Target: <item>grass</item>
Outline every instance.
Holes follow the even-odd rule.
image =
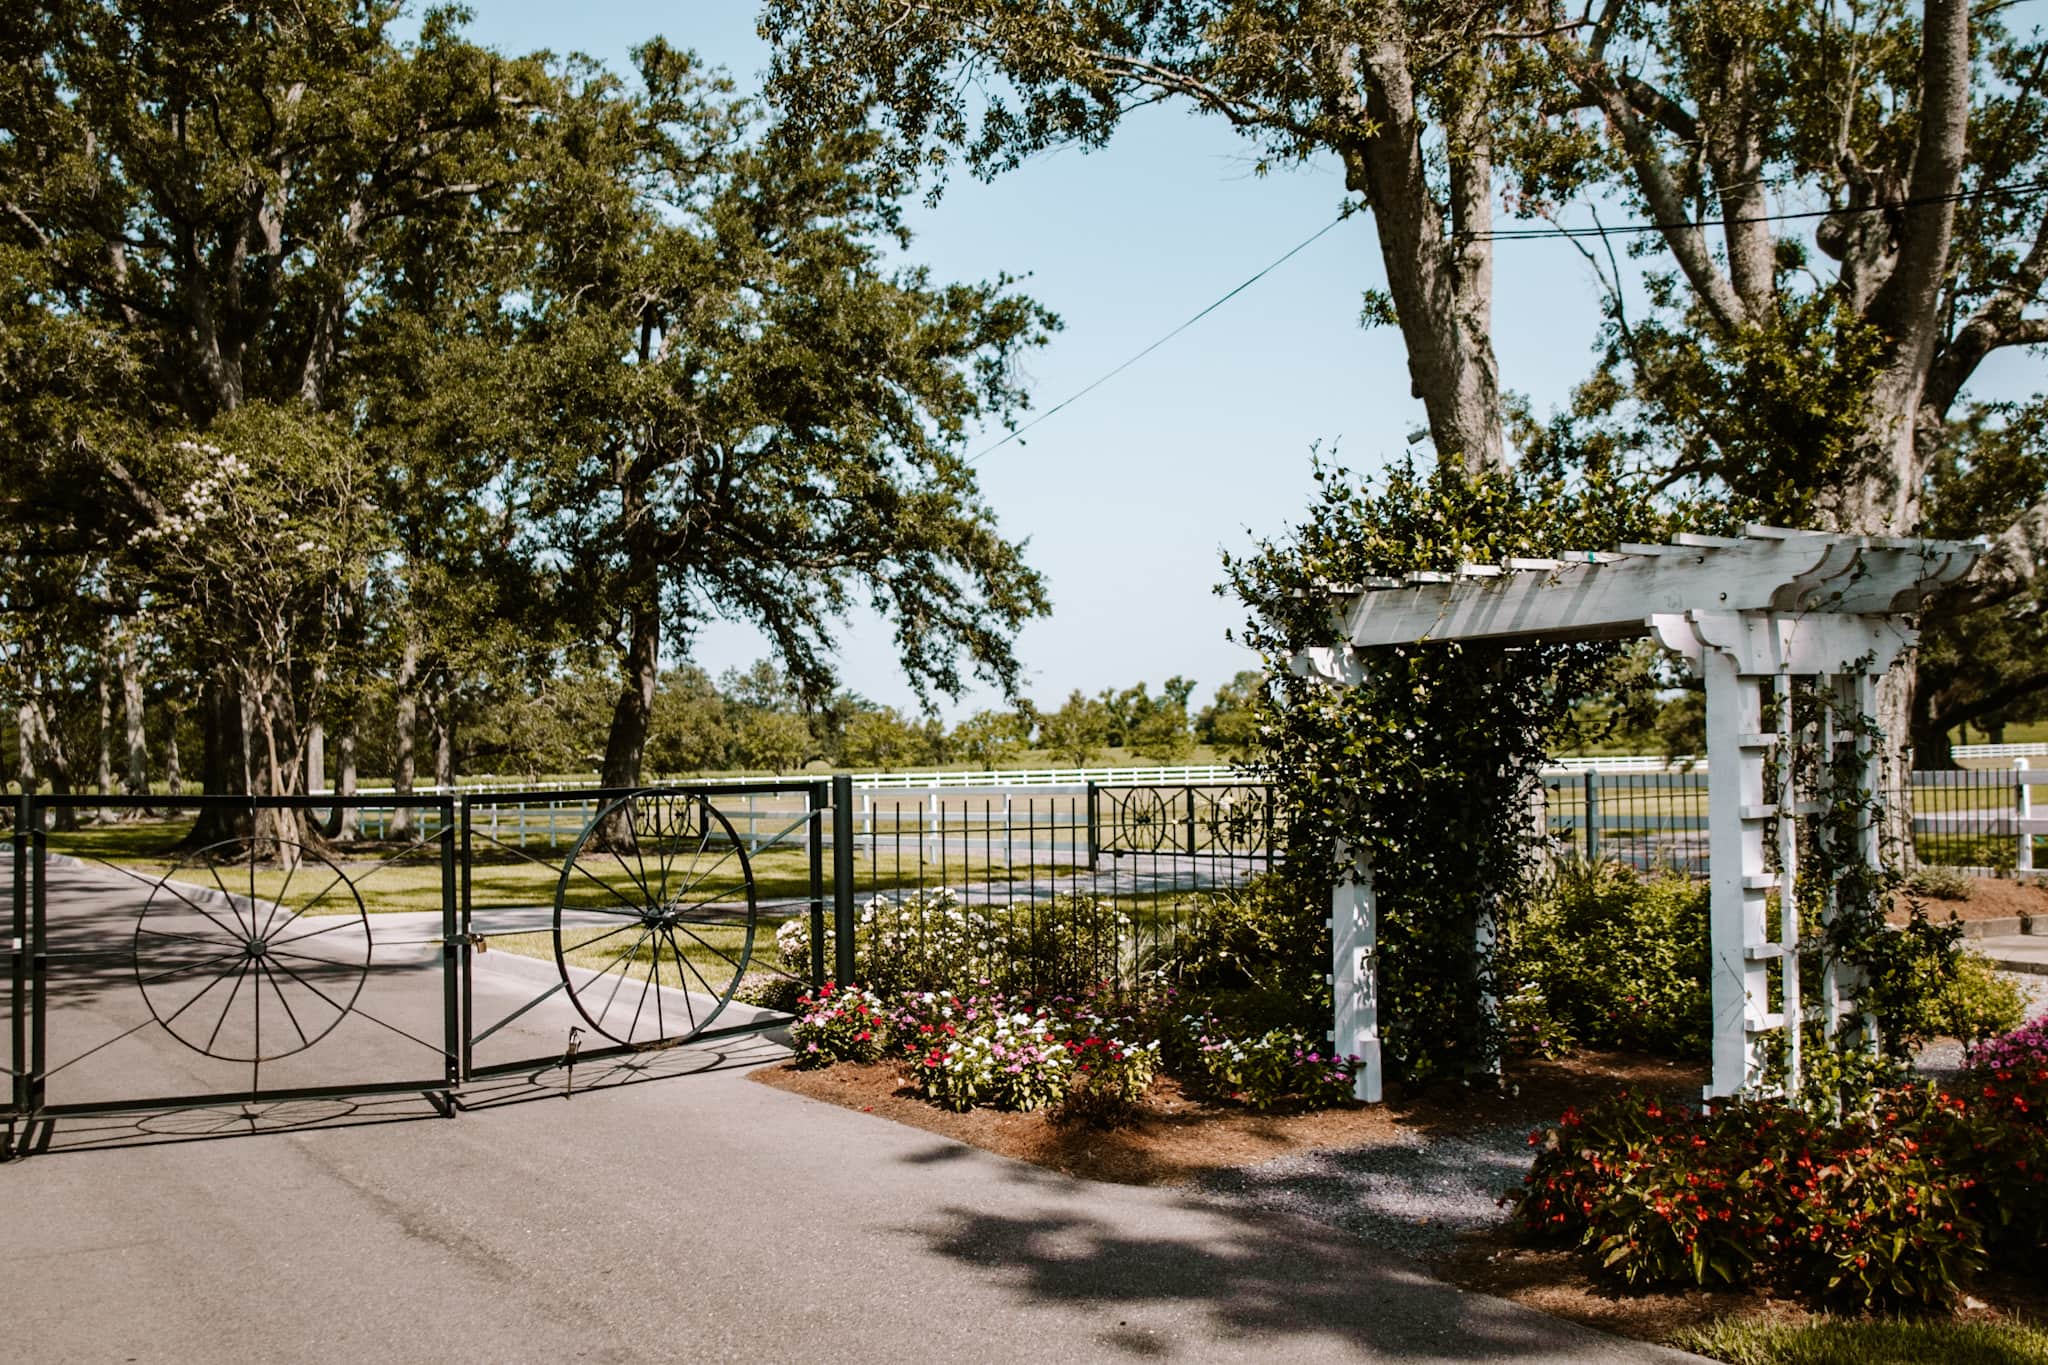
[[[116,864],[153,879],[176,871],[176,880],[206,886],[245,893],[311,913],[340,913],[353,909],[346,892],[323,866],[303,865],[295,872],[237,862],[208,869],[189,864],[177,846],[191,828],[189,819],[125,823],[48,836],[50,851]],[[1074,872],[1072,865],[1040,861],[1005,862],[1002,847],[950,848],[944,858],[919,858],[920,841],[911,838],[895,845],[884,843],[880,857],[857,857],[861,895],[945,884],[1003,884],[1024,887]],[[441,909],[442,877],[437,843],[429,843],[406,850],[371,847],[348,850],[337,856],[369,913]],[[504,845],[479,838],[474,841],[471,864],[471,905],[477,909],[554,905],[568,845],[529,844],[526,857]],[[643,900],[638,877],[647,875],[650,890],[660,890],[651,865],[646,873],[607,855],[582,857],[563,897],[571,907],[600,908]],[[766,848],[750,856],[758,902],[803,900],[811,894],[808,851],[799,845]],[[725,858],[709,884],[737,874],[737,859]],[[695,875],[678,865],[670,869],[671,890]],[[715,853],[699,863],[698,872],[720,858]]]
[[[683,977],[670,954],[663,953],[655,970],[658,983],[704,994],[721,994],[742,959],[745,934],[740,926],[693,924],[688,932],[696,938],[679,937],[686,960],[702,979]],[[646,965],[655,952],[653,944],[636,943],[636,934],[619,934],[598,945],[591,942],[608,933],[603,927],[564,933],[564,956],[573,965],[602,972],[629,957],[637,966],[624,973],[640,981],[646,980]],[[489,949],[549,960],[555,955],[551,933],[529,933],[493,937]],[[764,922],[756,930],[749,968],[756,972],[775,963],[774,924]]]
[[[2031,1326],[2007,1322],[1821,1318],[1802,1323],[1732,1318],[1679,1334],[1672,1344],[1733,1365],[1919,1365],[1923,1362],[1940,1362],[1944,1365],[2048,1365],[2048,1333]]]

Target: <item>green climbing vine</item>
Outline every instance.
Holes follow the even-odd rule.
[[[1346,687],[1288,671],[1296,650],[1338,642],[1329,587],[1419,571],[1454,571],[1462,564],[1548,557],[1709,527],[1699,515],[1658,503],[1647,490],[1599,479],[1574,485],[1509,471],[1476,476],[1402,463],[1367,485],[1336,466],[1318,464],[1313,512],[1288,535],[1226,560],[1229,584],[1250,611],[1243,638],[1268,662],[1268,686],[1260,714],[1261,762],[1288,811],[1295,867],[1335,876],[1341,846],[1369,856],[1378,893],[1380,1017],[1385,1058],[1392,1074],[1412,1079],[1490,1071],[1501,1046],[1498,1018],[1485,1004],[1494,991],[1492,954],[1477,942],[1504,897],[1525,884],[1538,854],[1529,836],[1529,801],[1553,730],[1578,700],[1611,687],[1622,645],[1608,642],[1558,642],[1515,646],[1432,641],[1375,650],[1360,685]]]

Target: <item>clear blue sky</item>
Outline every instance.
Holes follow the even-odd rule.
[[[1385,285],[1369,217],[1358,215],[1118,378],[980,462],[985,491],[1007,534],[1029,538],[1029,560],[1048,576],[1054,613],[1022,632],[1027,694],[1042,701],[1181,674],[1198,680],[1197,700],[1256,659],[1223,637],[1242,617],[1234,601],[1215,595],[1220,553],[1286,530],[1307,508],[1311,448],[1319,442],[1357,470],[1377,469],[1422,423],[1396,333],[1357,326],[1362,290]],[[1026,290],[1062,316],[1066,330],[1026,362],[1036,411],[1043,411],[1110,370],[1330,221],[1345,198],[1335,163],[1256,178],[1246,146],[1221,123],[1168,104],[1132,117],[1105,151],[1053,153],[986,185],[958,177],[937,208],[915,210],[913,255],[942,278],[983,279],[1004,271],[1029,275]],[[609,0],[475,0],[474,37],[506,50],[583,51],[623,70],[630,47],[656,33],[702,54],[752,89],[768,59],[747,0],[685,0],[665,6]],[[1594,280],[1575,249],[1563,240],[1499,244],[1496,340],[1504,386],[1551,407],[1588,371],[1598,315]],[[855,618],[840,649],[846,686],[880,703],[912,704],[882,624]],[[720,624],[699,633],[694,659],[715,674],[768,652],[750,629]],[[941,709],[953,716],[995,700],[985,692]]]

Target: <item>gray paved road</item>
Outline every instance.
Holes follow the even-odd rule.
[[[1159,1191],[1086,1184],[751,1083],[731,1069],[431,1121],[37,1157],[3,1168],[10,1357],[25,1361],[985,1360],[1637,1360],[1661,1354],[1438,1283],[1336,1231]]]
[[[29,1362],[878,1360],[1616,1361],[1677,1358],[1448,1286],[1336,1229],[1191,1194],[1085,1183],[747,1081],[746,1068],[784,1055],[771,1042],[651,1054],[645,1080],[615,1063],[587,1063],[571,1099],[547,1067],[474,1089],[475,1110],[444,1121],[414,1097],[296,1106],[290,1114],[339,1126],[223,1137],[246,1126],[231,1109],[61,1123],[49,1152],[0,1167],[0,1359]],[[93,1055],[90,1093],[149,1093],[210,1082],[202,1060],[150,1026]],[[128,1025],[134,991],[114,972],[81,979],[82,999],[62,1012],[79,1044]],[[432,1013],[438,993],[424,963],[403,962],[369,994],[401,1024]],[[65,934],[120,927],[124,889],[74,886]],[[303,1059],[353,1039],[364,1064],[408,1057],[418,1045],[351,1021]],[[546,1051],[562,1024],[551,999],[501,1035],[517,1049]],[[478,986],[500,1009],[533,990],[515,975]]]

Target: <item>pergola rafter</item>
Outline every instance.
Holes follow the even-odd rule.
[[[1706,682],[1713,1019],[1713,1098],[1753,1091],[1763,1075],[1762,1041],[1776,1031],[1786,1033],[1789,1086],[1798,1085],[1799,1020],[1797,819],[1810,815],[1793,792],[1794,680],[1826,693],[1834,702],[1819,723],[1824,753],[1843,741],[1857,744],[1864,790],[1877,793],[1879,756],[1864,725],[1843,737],[1832,722],[1835,710],[1873,718],[1878,681],[1917,639],[1911,620],[1933,593],[1970,572],[1983,543],[1827,534],[1751,525],[1740,538],[1682,535],[1663,545],[1631,545],[1345,585],[1328,585],[1336,644],[1297,652],[1292,667],[1342,686],[1362,682],[1378,649],[1457,640],[1513,646],[1652,635],[1691,665]],[[1364,1101],[1382,1097],[1376,954],[1378,903],[1370,866],[1355,858],[1335,891],[1331,922],[1338,1050],[1361,1058],[1354,1091]],[[1831,961],[1822,980],[1826,1026],[1833,1029],[1855,984]],[[1878,829],[1866,818],[1860,853],[1873,866],[1881,855]],[[1766,836],[1775,828],[1780,856],[1777,870],[1767,867]],[[1774,964],[1780,973],[1780,1007],[1771,1009],[1768,973]],[[1767,757],[1781,753],[1775,789],[1766,792]],[[1774,892],[1781,911],[1775,937],[1766,918]],[[1824,914],[1833,913],[1832,887],[1823,889]]]

